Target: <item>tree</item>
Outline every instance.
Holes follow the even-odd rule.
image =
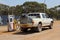
[[[19,5],[17,5],[14,10],[14,14],[17,15],[19,15],[23,13],[23,7]]]
[[[46,10],[47,7],[46,4],[42,3],[34,2],[26,2],[22,5],[26,8],[24,8],[25,10],[25,12],[44,12],[44,6]]]
[[[0,15],[7,15],[8,11],[7,12],[7,7],[9,7],[9,6],[2,4],[0,4]]]

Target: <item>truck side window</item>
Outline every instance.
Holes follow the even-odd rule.
[[[38,19],[39,17],[40,19],[40,15],[38,14],[36,14]]]
[[[33,14],[29,14],[28,16],[33,16]]]
[[[42,14],[42,17],[45,18],[46,18],[45,14]]]
[[[27,15],[35,18],[40,18],[40,15],[38,14],[31,14]]]

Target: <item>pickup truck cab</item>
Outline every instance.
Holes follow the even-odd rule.
[[[34,31],[42,31],[42,28],[45,27],[49,27],[49,29],[52,29],[53,23],[53,19],[49,18],[48,17],[46,13],[29,13],[26,15],[21,16],[20,21],[21,32],[22,31],[27,31],[29,28]]]

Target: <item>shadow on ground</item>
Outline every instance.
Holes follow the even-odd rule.
[[[15,31],[5,31],[2,33],[6,33],[13,32]]]
[[[8,31],[4,31],[3,33],[8,33]]]
[[[15,35],[26,35],[36,33],[37,33],[39,32],[31,31],[32,30],[25,32],[20,32],[12,33]],[[49,28],[43,28],[42,31],[49,30]]]

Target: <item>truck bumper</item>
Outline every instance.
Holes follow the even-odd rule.
[[[20,24],[20,27],[25,28],[30,28],[34,26],[31,24]]]

